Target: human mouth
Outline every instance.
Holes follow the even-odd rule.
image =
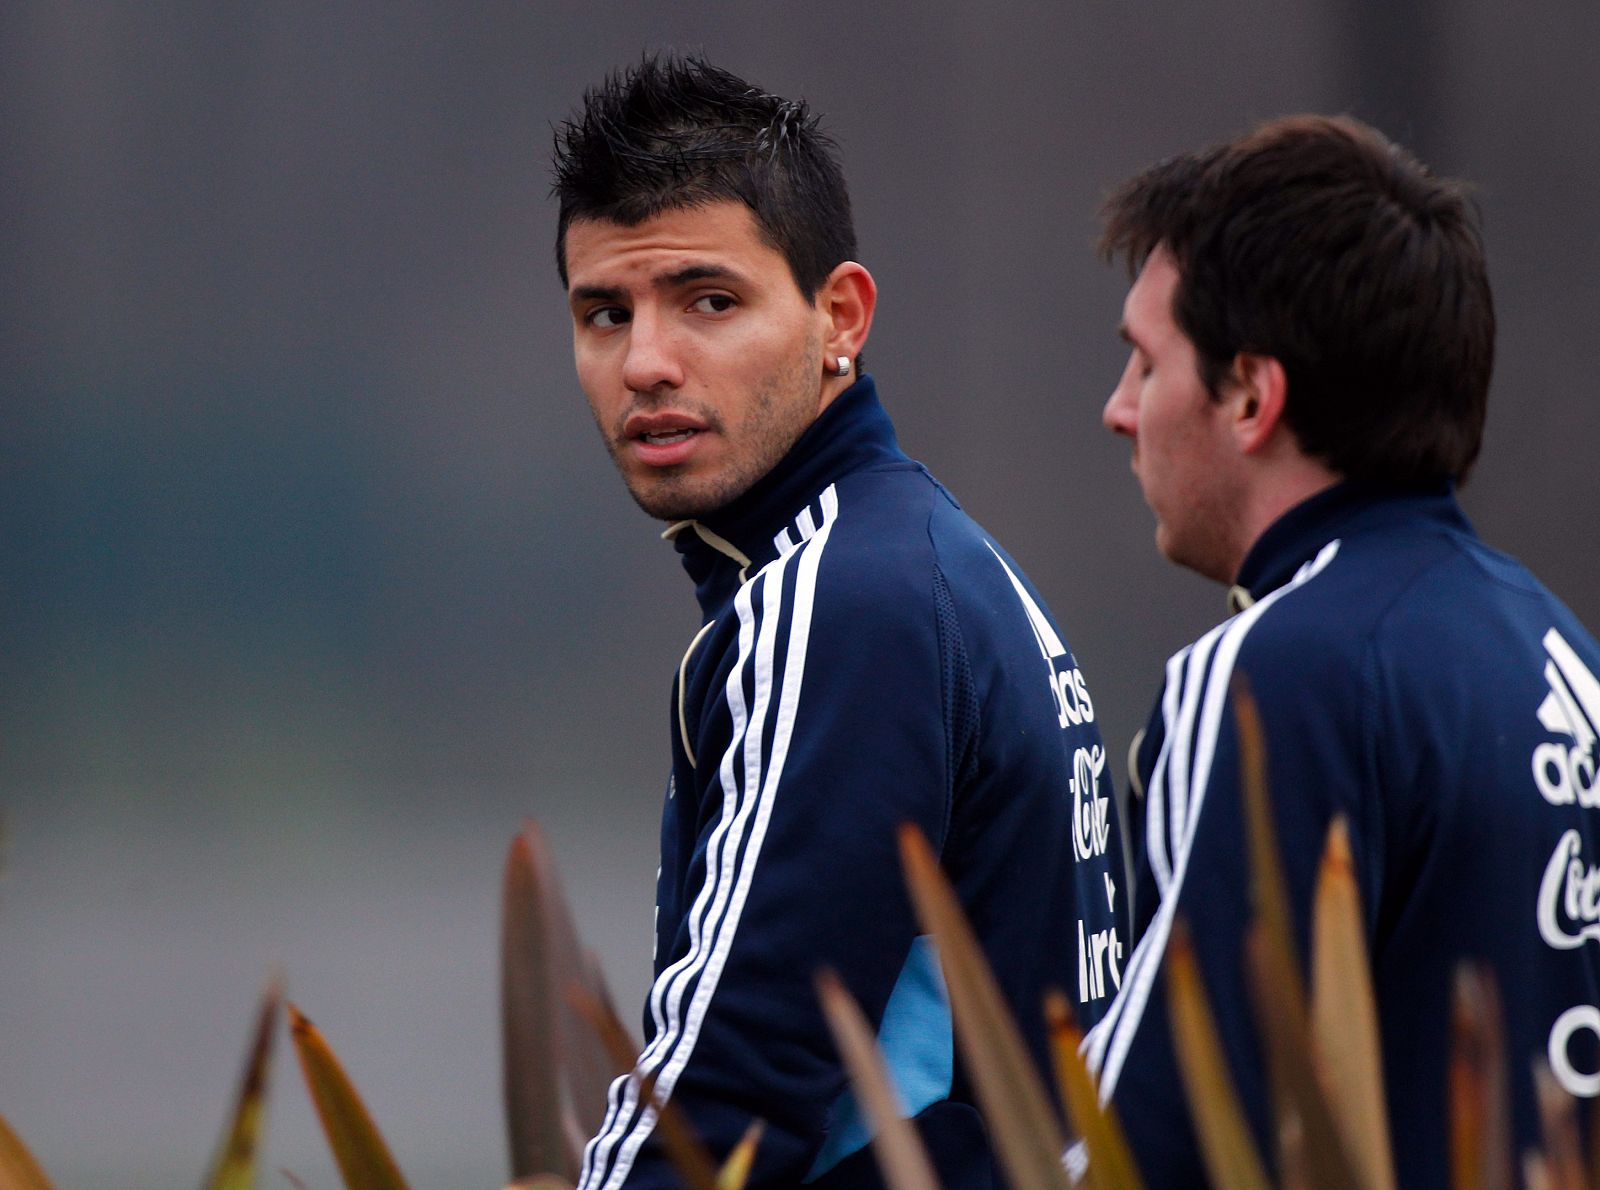
[[[688,461],[698,447],[698,440],[710,428],[702,421],[682,413],[661,412],[646,414],[635,414],[628,418],[623,428],[624,437],[631,443],[634,457],[646,466],[659,467],[675,466]]]
[[[647,432],[640,435],[640,440],[649,445],[655,446],[668,445],[686,441],[701,431],[690,428],[659,432]]]

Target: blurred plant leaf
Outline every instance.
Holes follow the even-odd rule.
[[[356,1090],[320,1031],[290,1003],[287,1008],[292,1036],[304,1076],[342,1176],[349,1190],[405,1190],[406,1184],[379,1131]]]
[[[1318,1065],[1340,1132],[1368,1190],[1394,1190],[1395,1179],[1384,1088],[1378,1020],[1346,820],[1338,815],[1331,823],[1319,872],[1313,911],[1312,982],[1312,1028]]]
[[[1587,1152],[1588,1186],[1600,1187],[1600,1099],[1591,1100],[1588,1119],[1588,1147]]]
[[[1143,1185],[1114,1109],[1108,1104],[1102,1105],[1096,1084],[1081,1054],[1083,1033],[1074,1020],[1067,996],[1055,990],[1045,997],[1045,1014],[1050,1033],[1054,1069],[1061,1098],[1072,1126],[1083,1140],[1088,1158],[1085,1178],[1091,1190],[1136,1190]]]
[[[550,1174],[543,1174],[513,1181],[507,1185],[506,1190],[573,1190],[573,1183],[556,1175]]]
[[[639,1098],[650,1102],[657,1116],[656,1129],[663,1148],[689,1190],[717,1190],[717,1166],[677,1105],[655,1096],[656,1071],[641,1079],[636,1070],[637,1050],[609,1000],[599,1000],[582,984],[573,984],[567,990],[567,999],[604,1045],[612,1062],[631,1073]]]
[[[52,1185],[33,1155],[4,1118],[0,1115],[0,1190],[52,1190]]]
[[[1185,923],[1180,919],[1174,925],[1165,957],[1169,1011],[1178,1063],[1201,1150],[1211,1183],[1240,1190],[1267,1190],[1270,1184],[1229,1075],[1225,1057]]]
[[[1269,944],[1285,959],[1290,978],[1280,991],[1290,1001],[1288,1010],[1302,1021],[1306,1019],[1306,997],[1295,947],[1288,892],[1278,853],[1267,779],[1266,745],[1258,708],[1243,673],[1235,672],[1232,691],[1240,754],[1243,801],[1251,875],[1252,903],[1256,921]]]
[[[718,1173],[716,1182],[717,1190],[744,1190],[752,1169],[759,1144],[765,1129],[765,1120],[753,1119],[740,1141],[731,1152]]]
[[[1354,1163],[1339,1135],[1328,1099],[1315,1068],[1307,1021],[1291,1014],[1290,998],[1278,995],[1291,972],[1278,949],[1271,945],[1259,923],[1253,923],[1245,935],[1245,954],[1251,999],[1266,1055],[1279,1148],[1279,1177],[1283,1184],[1342,1190],[1363,1185]]]
[[[1509,1190],[1513,1183],[1512,1143],[1509,1128],[1510,1107],[1504,1021],[1497,985],[1488,968],[1464,963],[1456,971],[1452,1016],[1452,1046],[1449,1077],[1451,1124],[1452,1190]]]
[[[1522,1158],[1523,1182],[1524,1190],[1556,1190],[1556,1186],[1543,1155],[1536,1150],[1528,1150]]]
[[[255,1185],[257,1163],[264,1125],[271,1064],[282,996],[280,978],[275,974],[270,978],[261,1000],[253,1038],[231,1117],[203,1185],[211,1190],[248,1190]]]
[[[1296,952],[1287,889],[1278,852],[1267,781],[1266,745],[1257,706],[1243,673],[1234,672],[1233,699],[1240,753],[1243,801],[1255,918],[1247,931],[1245,944],[1247,979],[1263,1043],[1280,1145],[1280,1176],[1283,1182],[1344,1189],[1364,1185],[1337,1129],[1325,1091],[1314,1068],[1306,993]]]
[[[1021,1190],[1071,1187],[1062,1162],[1065,1142],[1039,1075],[1029,1057],[980,949],[927,840],[913,824],[905,824],[899,830],[901,855],[911,896],[924,930],[935,938],[949,990],[957,1040],[970,1071],[998,1157],[1011,1185]]]
[[[563,992],[570,984],[581,984],[591,997],[609,1005],[611,1001],[597,962],[582,947],[549,850],[538,824],[529,820],[510,846],[505,867],[502,898],[501,987],[504,1095],[513,1178],[553,1172],[576,1179],[584,1144],[603,1124],[608,1085],[629,1066],[618,1068],[599,1039],[575,1013]]]
[[[937,1190],[938,1182],[930,1160],[913,1124],[902,1116],[902,1104],[894,1088],[870,1026],[860,1008],[834,972],[825,969],[816,975],[816,986],[822,1008],[854,1090],[855,1096],[872,1128],[874,1154],[885,1183],[892,1190]]]
[[[1556,1080],[1547,1062],[1541,1058],[1535,1062],[1533,1071],[1543,1144],[1542,1157],[1551,1190],[1585,1190],[1586,1182],[1575,1100]]]

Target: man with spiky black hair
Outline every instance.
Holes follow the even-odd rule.
[[[774,97],[701,60],[652,57],[593,90],[556,140],[557,261],[571,306],[577,371],[605,443],[634,500],[666,528],[695,586],[704,622],[676,669],[671,706],[672,763],[664,810],[655,961],[638,1072],[723,1156],[757,1117],[767,1122],[751,1184],[881,1185],[869,1151],[870,1129],[852,1098],[813,991],[816,972],[832,967],[863,1006],[945,1185],[983,1188],[998,1177],[965,1069],[957,1057],[937,956],[917,926],[900,872],[896,829],[911,822],[930,839],[974,926],[1041,1070],[1047,1065],[1041,998],[1050,987],[1075,992],[1079,1019],[1095,1022],[1120,980],[1120,845],[1093,704],[1077,664],[1024,573],[921,466],[903,454],[861,358],[878,296],[871,274],[858,262],[847,191],[830,144],[803,103]],[[582,1189],[677,1185],[637,1078],[613,1085],[603,1127],[584,1153]]]

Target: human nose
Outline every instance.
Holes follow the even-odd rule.
[[[1135,375],[1136,363],[1131,354],[1128,363],[1120,379],[1103,408],[1102,421],[1108,430],[1131,438],[1135,436],[1137,425],[1137,401],[1135,389]]]
[[[662,387],[680,387],[683,382],[681,364],[670,331],[656,315],[636,310],[628,328],[628,338],[623,370],[623,382],[630,391],[647,392]]]

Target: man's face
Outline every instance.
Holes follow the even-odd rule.
[[[567,231],[566,250],[577,372],[605,442],[632,496],[649,515],[669,520],[703,516],[738,498],[780,461],[824,405],[823,344],[827,317],[802,295],[783,256],[761,239],[752,212],[737,201],[665,212],[634,227],[603,220],[575,220]]]
[[[1199,376],[1197,349],[1176,323],[1171,309],[1180,274],[1171,256],[1160,247],[1148,259],[1124,303],[1122,334],[1131,347],[1129,361],[1102,414],[1106,427],[1133,440],[1132,468],[1157,519],[1156,544],[1166,557],[1221,582],[1232,582],[1243,553],[1237,547],[1244,492],[1238,454],[1229,429],[1229,403],[1211,399]]]

